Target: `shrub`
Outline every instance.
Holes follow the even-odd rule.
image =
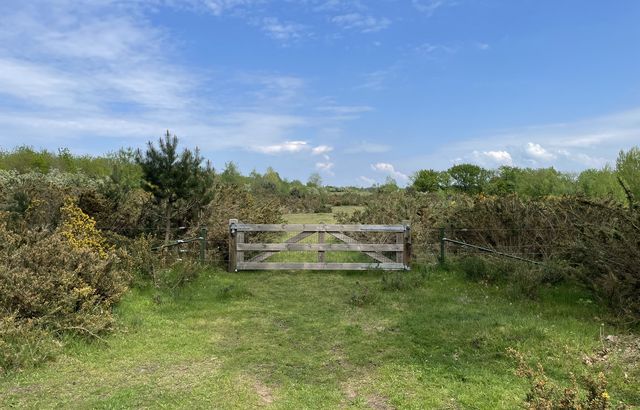
[[[121,259],[113,248],[107,246],[90,218],[69,201],[61,211],[62,224],[53,232],[25,230],[18,233],[9,229],[7,221],[7,213],[0,214],[0,269],[3,273],[0,277],[0,312],[3,316],[2,353],[6,364],[17,366],[39,360],[48,356],[49,349],[43,331],[52,334],[72,333],[87,337],[96,337],[112,328],[114,320],[110,310],[126,290],[129,277],[121,268]],[[15,335],[27,335],[23,337],[36,347],[43,346],[42,352],[36,349],[29,358],[15,352]]]
[[[482,257],[474,256],[465,256],[458,260],[457,260],[455,265],[468,279],[477,281],[482,280],[486,280],[491,279],[490,274],[491,270],[487,262]]]
[[[208,227],[207,240],[207,246],[210,258],[221,263],[228,259],[229,219],[238,219],[242,222],[251,223],[283,223],[282,212],[276,200],[257,199],[249,192],[239,186],[222,184],[216,187],[214,199],[205,207],[202,217],[202,223]],[[253,237],[246,236],[246,241],[259,240],[266,234],[254,234]],[[189,233],[194,236],[198,235],[195,226]]]
[[[579,384],[575,376],[570,374],[571,384],[566,387],[562,387],[551,381],[546,375],[542,366],[538,363],[535,369],[530,366],[524,356],[514,349],[510,348],[506,352],[517,361],[516,375],[527,379],[531,385],[529,391],[524,400],[526,408],[533,410],[549,410],[553,409],[564,410],[604,410],[613,408],[610,395],[607,390],[607,380],[602,372],[595,377],[588,375],[581,377],[582,385]],[[626,408],[621,402],[616,408],[622,409]]]
[[[414,260],[435,262],[434,257],[439,252],[438,227],[446,226],[446,237],[542,262],[545,267],[539,268],[518,263],[517,275],[505,271],[506,265],[494,264],[493,258],[462,260],[458,267],[469,277],[478,280],[514,279],[513,290],[535,298],[541,284],[555,283],[569,275],[588,287],[628,323],[634,325],[640,324],[640,269],[636,266],[640,256],[640,210],[606,198],[590,199],[575,196],[557,197],[523,198],[516,195],[501,196],[469,195],[446,196],[441,194],[429,194],[396,192],[375,195],[363,211],[338,217],[341,223],[397,223],[404,219],[410,219],[414,254]],[[453,258],[465,252],[463,248],[453,245],[447,245],[448,258]]]
[[[57,227],[61,216],[60,210],[67,197],[77,198],[84,192],[98,189],[100,182],[91,179],[79,174],[70,174],[53,171],[47,174],[41,174],[32,172],[24,174],[19,174],[13,171],[0,171],[0,211],[6,211],[5,222],[10,222],[15,230],[26,229],[36,229],[52,231]]]
[[[43,362],[53,359],[58,352],[61,346],[54,338],[52,334],[45,330],[32,320],[17,320],[15,315],[0,316],[0,375],[4,374],[18,368],[27,367],[31,367]]]

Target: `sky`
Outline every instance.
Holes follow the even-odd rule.
[[[418,169],[446,169],[457,163],[471,162],[491,169],[499,166],[550,167],[572,172],[614,163],[619,151],[640,144],[640,1],[634,0],[220,0],[0,0],[0,149],[7,150],[23,145],[52,150],[65,147],[75,153],[99,155],[125,147],[139,148],[170,130],[185,147],[196,148],[220,171],[231,160],[245,173],[273,166],[283,178],[304,180],[318,171],[325,184],[367,186],[393,178],[403,186]]]

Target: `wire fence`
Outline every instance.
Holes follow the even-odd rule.
[[[558,233],[566,234],[567,230],[546,227],[517,229],[497,228],[435,228],[422,229],[419,240],[414,239],[412,245],[412,264],[429,265],[440,263],[447,259],[482,256],[491,256],[533,263],[539,263],[571,250],[550,240]],[[269,243],[286,243],[293,239],[302,246],[297,250],[285,250],[269,252],[268,258],[259,260],[270,262],[302,262],[307,263],[318,262],[320,253],[324,262],[365,263],[374,263],[375,259],[363,252],[349,251],[329,251],[323,252],[302,249],[304,244],[340,244],[344,242],[334,236],[326,234],[322,236],[317,233],[296,239],[297,232],[245,232],[243,240],[246,244]],[[207,237],[206,233],[202,236],[186,235],[198,230],[192,227],[173,227],[170,231],[171,236],[178,239],[172,241],[171,246],[155,246],[166,261],[196,261],[225,268],[230,262],[228,244]],[[360,243],[381,244],[393,244],[397,240],[393,233],[349,232],[349,236]],[[157,237],[158,245],[163,245],[164,228],[139,230]],[[245,261],[251,260],[266,252],[255,250],[242,252]],[[395,260],[396,251],[380,251],[384,257]],[[105,231],[115,227],[99,227]]]

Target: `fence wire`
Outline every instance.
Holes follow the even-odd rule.
[[[443,232],[446,238],[490,249],[497,252],[535,261],[541,262],[570,250],[552,241],[555,233],[565,233],[565,229],[541,228],[510,229],[482,228],[448,228]],[[318,262],[321,258],[328,263],[377,263],[375,259],[361,251],[340,251],[288,250],[269,252],[270,256],[260,261],[271,262]],[[200,257],[200,241],[184,243],[161,250],[162,257],[168,261],[198,261],[223,267],[229,263],[228,245],[206,238],[204,261]],[[244,243],[282,243],[290,241],[301,244],[339,244],[344,242],[329,233],[324,233],[324,239],[317,232],[297,240],[298,232],[244,232]],[[441,228],[436,228],[421,229],[420,240],[412,239],[412,264],[435,264],[441,260]],[[347,232],[342,233],[358,243],[379,244],[393,244],[397,242],[396,233],[380,232]],[[444,246],[446,258],[477,256],[487,256],[487,252],[481,250],[447,242]],[[187,238],[187,232],[198,232],[195,228],[178,227],[171,229],[171,236],[175,239],[182,237]],[[152,234],[156,232],[157,244],[162,244],[161,238],[164,236],[165,228],[133,229]],[[264,251],[243,251],[244,261],[249,261],[264,253]],[[396,251],[377,252],[392,261],[396,260]],[[103,226],[99,229],[117,232],[122,228]]]

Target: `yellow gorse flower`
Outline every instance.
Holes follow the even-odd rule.
[[[72,198],[67,198],[61,210],[63,221],[60,230],[63,237],[75,248],[89,250],[97,252],[100,257],[107,258],[107,253],[110,249],[101,233],[96,227],[96,222],[88,215],[83,212],[75,203]]]

